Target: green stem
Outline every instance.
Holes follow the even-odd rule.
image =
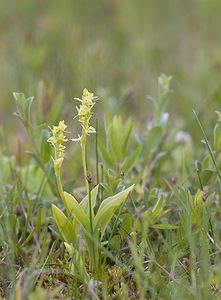
[[[103,184],[104,180],[104,167],[102,163],[101,165],[101,181]],[[103,186],[101,186],[100,192],[101,190],[100,195],[100,201],[99,206],[100,204],[103,200],[104,199],[103,192]]]
[[[90,229],[92,244],[93,258],[94,268],[96,268],[96,258],[95,253],[94,238],[93,223],[92,207],[91,194],[91,187],[89,183],[88,187],[89,185],[89,191],[88,195],[89,203],[89,207],[90,223]]]
[[[54,162],[54,171],[56,179],[58,190],[59,194],[64,205],[67,213],[69,217],[69,210],[67,206],[65,198],[63,189],[61,181],[61,174],[60,176],[61,165],[56,165]],[[59,160],[59,148],[56,148],[55,151],[55,162],[58,158]]]
[[[95,249],[94,242],[93,223],[92,203],[91,198],[91,190],[90,185],[88,179],[87,168],[86,149],[86,133],[87,132],[83,131],[81,144],[82,150],[82,164],[84,173],[84,177],[86,190],[88,197],[89,205],[89,209],[90,227],[90,232],[92,244],[92,257],[93,255],[92,263],[93,261],[92,265],[95,271],[96,265]]]
[[[67,213],[69,216],[69,210],[66,204],[66,202],[64,194],[62,185],[60,175],[60,168],[59,168],[56,166],[54,166],[56,179],[58,189],[59,193],[59,194],[64,205]]]
[[[82,149],[82,161],[84,176],[86,191],[87,195],[89,192],[89,185],[87,179],[87,171],[86,154],[86,134],[84,131],[83,133],[81,145]]]
[[[95,142],[96,158],[96,170],[97,180],[97,184],[99,184],[99,173],[98,158],[98,119],[96,119],[96,135],[95,139],[96,138]]]
[[[91,195],[91,191],[90,186],[89,184],[89,195],[88,193],[89,198],[88,196],[89,202],[89,207],[90,221],[90,227],[91,235],[93,238],[93,223],[92,208]]]

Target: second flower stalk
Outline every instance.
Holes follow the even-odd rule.
[[[75,99],[81,102],[81,104],[78,108],[76,105],[77,112],[78,110],[78,115],[76,116],[81,124],[82,130],[82,134],[77,136],[79,137],[77,138],[72,140],[80,143],[82,150],[82,163],[84,174],[85,185],[87,194],[89,193],[89,184],[87,178],[87,166],[86,149],[87,135],[91,134],[92,133],[96,133],[96,131],[94,127],[90,126],[90,120],[92,116],[92,109],[95,103],[95,100],[97,100],[97,96],[96,98],[93,93],[91,93],[85,88],[82,95],[82,99],[76,98]]]

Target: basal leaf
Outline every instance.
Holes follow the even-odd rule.
[[[64,196],[66,201],[66,204],[70,212],[76,220],[77,222],[83,226],[85,230],[89,231],[90,229],[89,219],[85,212],[84,211],[82,207],[78,202],[71,194],[64,192]]]
[[[97,195],[98,193],[99,185],[95,185],[97,186],[91,191],[91,197],[92,211],[93,213],[93,210],[96,204]],[[84,211],[89,217],[89,204],[88,195],[86,195],[82,200],[80,203],[80,204]]]
[[[134,185],[133,185],[121,192],[113,196],[106,198],[101,204],[95,217],[94,222],[94,232],[97,232],[99,229],[101,232],[101,239],[102,237],[108,224],[113,216],[115,211],[127,197],[134,187]]]
[[[52,205],[52,210],[55,222],[64,240],[69,243],[74,243],[76,239],[75,232],[75,231],[72,224],[61,210],[53,204]]]

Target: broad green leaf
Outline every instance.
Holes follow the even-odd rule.
[[[137,158],[141,150],[141,146],[138,146],[131,154],[129,157],[127,157],[121,166],[121,170],[125,171],[123,172],[128,172],[134,165]]]
[[[60,233],[65,241],[69,243],[74,243],[76,239],[75,232],[75,231],[72,224],[61,210],[53,204],[52,205],[52,210],[55,221]]]
[[[113,206],[115,207],[110,207],[103,215],[99,214],[100,218],[99,219],[95,217],[94,227],[94,231],[95,233],[98,232],[100,233],[100,239],[102,240],[104,234],[108,225],[116,210],[118,206]]]
[[[115,211],[127,197],[134,187],[134,185],[131,186],[125,190],[113,196],[107,198],[102,202],[94,219],[94,232],[96,232],[101,229],[101,238],[102,238],[108,224],[113,216]]]
[[[78,202],[71,194],[64,192],[64,196],[66,201],[66,204],[70,212],[76,220],[77,222],[83,226],[85,230],[89,232],[90,228],[89,218],[88,217],[81,206]]]
[[[91,199],[92,209],[92,213],[94,213],[94,211],[93,210],[96,204],[97,195],[98,193],[99,185],[97,185],[91,192]],[[89,217],[89,198],[87,194],[82,200],[80,203],[80,204],[84,211]]]

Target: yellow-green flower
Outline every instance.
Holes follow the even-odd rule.
[[[86,88],[83,90],[82,99],[76,98],[75,99],[81,102],[81,105],[78,107],[76,107],[78,114],[79,122],[80,122],[83,129],[82,131],[82,135],[78,135],[78,138],[72,140],[74,141],[78,141],[82,145],[83,140],[87,137],[85,136],[91,134],[89,133],[94,133],[96,132],[94,127],[90,126],[89,122],[92,115],[93,114],[92,111],[91,111],[95,103],[94,100],[98,99],[95,97],[93,93],[90,93]]]
[[[49,127],[52,133],[52,135],[48,140],[48,141],[54,148],[54,159],[53,157],[54,166],[60,168],[64,158],[64,152],[66,147],[62,144],[67,141],[69,141],[68,140],[64,134],[65,130],[67,127],[64,122],[64,120],[62,121],[60,121],[58,126],[53,126],[53,128],[51,128]]]

